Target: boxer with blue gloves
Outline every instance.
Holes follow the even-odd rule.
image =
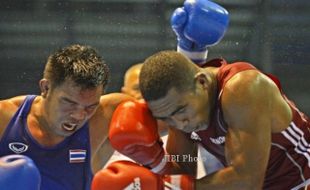
[[[34,163],[29,157],[22,155],[8,155],[0,158],[0,189],[7,190],[39,190],[40,188],[40,183],[41,179],[39,171]]]
[[[207,48],[211,46],[216,45],[223,37],[227,29],[229,21],[229,14],[227,10],[219,5],[213,2],[206,0],[187,0],[184,2],[184,6],[175,10],[171,18],[171,25],[173,30],[177,36],[178,44],[177,51],[183,54],[189,58],[197,64],[202,64],[206,62],[208,52]]]

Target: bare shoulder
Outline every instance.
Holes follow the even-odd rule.
[[[222,107],[224,114],[225,119],[229,124],[235,120],[239,121],[244,119],[249,116],[251,112],[253,115],[258,114],[258,110],[268,112],[270,100],[272,95],[271,91],[273,91],[276,89],[276,85],[266,76],[258,71],[254,70],[249,70],[247,71],[243,71],[239,73],[234,76],[228,81],[224,87],[221,101]]]
[[[8,99],[2,100],[0,102],[0,112],[1,118],[11,115],[12,115],[16,112],[18,108],[23,102],[25,98],[25,96],[19,96]]]
[[[25,96],[18,96],[16,97],[15,97],[3,100],[0,101],[0,135],[1,137],[6,127],[15,113],[19,107],[23,102],[25,98]]]
[[[268,97],[274,93],[279,91],[279,90],[274,82],[261,72],[254,70],[246,70],[248,71],[243,71],[233,76],[226,84],[223,89],[222,102],[224,104],[232,105],[233,104],[242,105],[243,103],[248,104],[250,100],[257,100],[262,97]]]
[[[284,111],[289,112],[288,106],[283,98],[279,89],[275,83],[266,75],[256,70],[249,70],[247,71],[243,71],[237,74],[230,79],[226,84],[224,88],[221,101],[224,114],[225,120],[229,122],[229,120],[242,121],[244,122],[247,118],[251,121],[263,118],[267,119],[271,117],[276,118],[280,120],[286,119],[289,117],[289,113],[283,113],[283,116],[279,116],[279,113]]]

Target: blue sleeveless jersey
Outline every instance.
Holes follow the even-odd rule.
[[[25,100],[13,117],[8,125],[0,142],[0,157],[5,155],[14,154],[21,154],[26,155],[33,159],[40,171],[42,181],[41,182],[41,190],[89,190],[91,182],[92,176],[90,165],[90,156],[91,154],[90,149],[88,125],[87,123],[75,133],[56,146],[50,147],[44,147],[37,142],[31,135],[27,127],[27,116],[30,110],[32,103],[36,96],[30,94]]]

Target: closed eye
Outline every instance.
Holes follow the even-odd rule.
[[[184,113],[186,111],[186,107],[181,107],[183,108],[179,109],[177,113],[174,114]]]
[[[183,105],[176,108],[176,109],[167,116],[163,117],[164,116],[158,116],[154,118],[161,120],[162,120],[164,121],[173,116],[179,113],[184,113],[186,110],[187,105]]]
[[[67,98],[64,97],[60,100],[66,105],[73,106],[77,105],[77,103]]]
[[[98,104],[94,105],[93,105],[86,107],[86,109],[88,112],[92,112],[94,110],[98,107]]]

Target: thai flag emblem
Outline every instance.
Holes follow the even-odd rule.
[[[70,163],[78,163],[85,162],[86,156],[86,150],[79,149],[75,149],[73,150],[69,150],[69,159]]]

